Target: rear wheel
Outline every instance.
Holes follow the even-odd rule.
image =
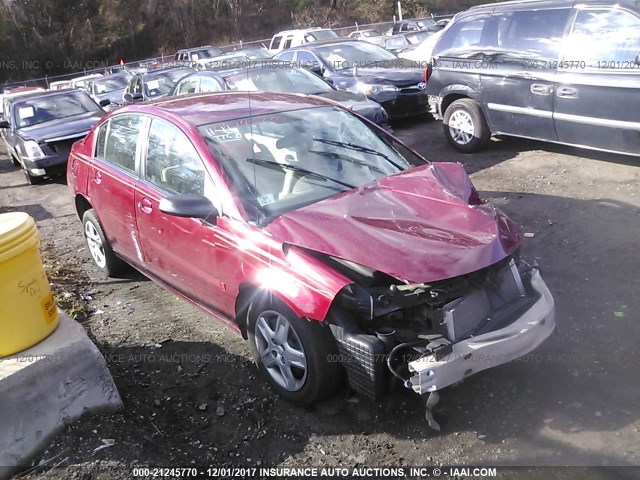
[[[266,294],[262,298],[255,300],[250,307],[248,335],[251,350],[261,373],[281,396],[294,404],[311,404],[332,393],[341,381],[343,367],[337,362],[332,362],[332,355],[337,353],[335,342],[328,328],[316,321],[298,317],[282,302],[273,296]]]
[[[88,209],[83,216],[83,226],[84,234],[88,249],[94,263],[103,274],[107,277],[111,277],[116,275],[123,270],[125,263],[115,255],[93,209]]]
[[[459,151],[465,153],[476,152],[486,145],[491,135],[488,125],[478,103],[472,99],[464,98],[455,101],[449,105],[445,112],[443,120],[443,125],[445,136],[450,144]]]

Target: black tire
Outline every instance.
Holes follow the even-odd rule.
[[[126,266],[125,262],[115,255],[100,223],[93,209],[89,209],[84,214],[82,219],[83,231],[89,253],[96,267],[107,277],[112,277],[118,275]],[[101,250],[103,257],[99,259],[95,249]],[[92,244],[94,242],[99,243],[99,246]],[[93,242],[89,237],[90,231]],[[99,237],[99,242],[96,241]]]
[[[463,98],[452,102],[447,108],[443,117],[443,126],[445,136],[450,144],[457,150],[464,153],[470,153],[478,151],[484,147],[490,139],[491,133],[485,118],[478,103],[474,100],[467,98]],[[466,120],[473,131],[472,135],[469,131],[466,132],[460,129],[456,129],[450,126],[453,117],[454,122],[462,120]]]
[[[10,156],[11,162],[14,166],[18,167],[22,166],[21,165],[19,161],[15,156],[11,155]]]
[[[269,293],[265,293],[256,297],[249,308],[248,321],[248,337],[251,350],[260,371],[275,391],[289,402],[300,405],[312,404],[333,393],[342,380],[343,370],[339,362],[335,361],[337,357],[336,344],[328,326],[316,321],[298,317],[289,307]],[[295,389],[283,387],[275,377],[284,377],[277,362],[281,361],[283,368],[287,368],[286,359],[282,360],[283,354],[277,359],[275,349],[284,344],[269,346],[270,352],[274,357],[274,364],[269,371],[258,350],[267,345],[261,332],[256,333],[258,320],[267,321],[272,318],[274,313],[283,316],[289,323],[289,333],[287,337],[287,346],[293,345],[299,352],[301,346],[306,362],[306,373],[303,378],[299,369],[289,367],[289,372],[294,372],[295,380],[299,383]],[[298,339],[300,344],[296,345]]]
[[[31,174],[28,170],[24,169],[23,170],[26,180],[29,185],[36,185],[41,184],[44,180],[44,176],[35,176]]]

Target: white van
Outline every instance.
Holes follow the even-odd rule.
[[[283,31],[278,33],[273,36],[269,46],[270,52],[274,54],[282,50],[298,46],[316,41],[338,38],[338,34],[334,31],[330,29],[324,29],[317,27],[318,28],[303,29]]]

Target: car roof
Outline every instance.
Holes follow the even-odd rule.
[[[329,45],[350,44],[355,44],[360,45],[362,44],[373,45],[373,44],[359,40],[346,37],[348,38],[339,38],[317,41],[311,42],[299,46],[293,47],[282,51],[290,50],[311,49],[318,47]]]
[[[300,109],[327,106],[329,103],[319,98],[296,94],[289,94],[269,92],[226,92],[221,92],[172,97],[166,97],[152,101],[122,107],[117,111],[121,113],[128,112],[155,113],[161,116],[163,112],[175,115],[196,127],[216,122],[229,121],[247,117],[252,115],[273,114]]]
[[[170,66],[168,67],[164,67],[150,70],[136,74],[136,76],[142,77],[143,79],[149,76],[160,74],[170,71],[183,69],[184,70],[188,70],[192,72],[196,71],[192,68],[187,66]]]
[[[203,45],[205,46],[187,48],[178,50],[176,53],[189,52],[201,50],[205,49],[216,48],[220,48],[213,45]]]
[[[507,10],[515,8],[526,8],[530,7],[541,8],[553,8],[564,7],[569,8],[575,5],[594,5],[601,6],[623,5],[633,7],[638,11],[638,4],[637,0],[513,0],[505,2],[492,3],[474,6],[469,9],[471,11],[485,10],[486,9],[491,10],[495,9],[502,10]]]
[[[293,63],[289,61],[270,59],[263,59],[266,61],[258,62],[252,62],[245,66],[244,67],[232,68],[225,70],[203,70],[203,72],[208,72],[215,73],[219,76],[226,77],[248,70],[259,69],[270,69],[295,68]]]
[[[313,27],[313,28],[300,29],[296,29],[281,31],[275,34],[274,37],[277,36],[296,33],[304,33],[322,30],[333,30],[330,28]]]
[[[46,97],[78,92],[82,94],[87,94],[84,90],[80,89],[68,88],[63,88],[65,89],[49,90],[35,92],[19,96],[14,97],[7,99],[10,101],[16,101],[31,100],[38,99]]]

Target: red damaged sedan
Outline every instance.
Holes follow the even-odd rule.
[[[537,268],[518,257],[521,230],[498,209],[480,199],[461,164],[429,162],[368,121],[339,106],[313,97],[260,93],[221,93],[167,99],[120,108],[100,121],[86,138],[74,145],[68,164],[68,177],[91,256],[99,269],[113,277],[127,263],[236,329],[248,340],[260,371],[284,399],[307,404],[331,393],[345,376],[353,390],[373,399],[381,396],[396,383],[422,394],[433,393],[484,369],[510,361],[535,349],[554,330],[554,301]]]

